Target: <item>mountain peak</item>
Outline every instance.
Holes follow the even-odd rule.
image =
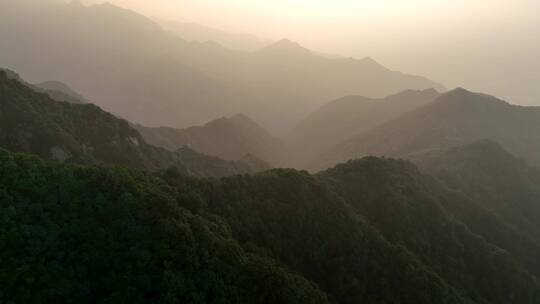
[[[249,126],[250,128],[255,127],[259,128],[260,126],[248,116],[242,113],[238,113],[231,116],[225,116],[208,122],[202,126],[194,126],[186,129],[194,128],[209,127],[216,127],[221,128],[225,126]]]
[[[474,93],[462,87],[458,87],[454,89],[449,91],[448,94],[472,94]]]
[[[272,45],[276,46],[291,47],[301,47],[300,44],[296,42],[286,38],[282,38],[284,39],[279,40]]]
[[[459,87],[445,93],[441,95],[440,100],[451,102],[468,103],[470,100],[471,102],[476,101],[479,94],[477,94],[461,87]]]
[[[429,88],[424,90],[423,89],[422,93],[431,94],[439,94],[439,91],[434,88]]]
[[[301,55],[312,54],[312,52],[306,48],[305,48],[298,43],[294,41],[287,39],[282,39],[260,50],[264,52],[269,52],[285,54],[292,55]]]
[[[3,80],[10,79],[21,80],[21,78],[19,74],[13,71],[8,69],[0,68],[0,78]]]
[[[463,103],[471,103],[492,104],[507,105],[509,104],[505,101],[490,95],[479,93],[473,92],[468,90],[461,87],[452,90],[446,93],[441,95],[440,99],[444,101],[456,102]]]
[[[238,113],[230,117],[230,120],[237,121],[248,122],[253,123],[254,121],[248,116],[242,113]]]
[[[373,71],[390,71],[389,69],[382,65],[374,59],[370,57],[366,57],[359,59],[354,58],[350,58],[346,59],[348,60],[353,64],[358,64],[364,68]]]

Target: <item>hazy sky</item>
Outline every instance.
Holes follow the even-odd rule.
[[[449,87],[461,86],[497,95],[515,102],[540,104],[540,88],[536,85],[540,80],[540,0],[534,0],[213,0],[110,0],[110,2],[139,11],[155,18],[172,19],[194,22],[230,31],[251,33],[266,39],[289,38],[318,51],[356,57],[370,56],[392,69],[423,75],[443,83]],[[86,3],[103,1],[87,0]]]

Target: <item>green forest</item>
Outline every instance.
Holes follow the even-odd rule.
[[[117,167],[110,168],[57,163],[22,154],[15,154],[2,150],[0,154],[0,271],[1,301],[7,303],[499,303],[539,303],[540,286],[537,280],[538,270],[530,265],[538,255],[536,231],[509,225],[473,225],[467,225],[466,216],[474,212],[477,216],[501,221],[500,216],[478,205],[467,195],[444,186],[441,181],[424,174],[411,163],[399,160],[368,158],[350,162],[316,175],[290,169],[278,169],[252,175],[239,175],[219,179],[189,177],[173,167],[153,173]],[[504,233],[531,237],[495,239]]]
[[[455,1],[385,0],[346,1],[150,0],[0,0],[0,304],[540,304],[540,72],[539,18],[540,1]]]

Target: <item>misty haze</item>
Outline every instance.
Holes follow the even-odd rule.
[[[72,0],[0,0],[0,303],[365,303],[540,304],[540,39],[539,2],[532,0],[289,0]]]

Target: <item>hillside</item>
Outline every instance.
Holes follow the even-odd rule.
[[[241,303],[331,303],[327,296],[313,284],[298,274],[292,272],[269,257],[254,254],[245,249],[231,235],[225,223],[217,218],[201,217],[178,205],[180,201],[199,202],[191,193],[177,193],[162,180],[143,172],[117,168],[79,167],[47,163],[34,157],[11,154],[0,148],[0,209],[4,211],[0,225],[0,272],[7,275],[0,275],[1,301],[20,303],[63,303],[67,302],[86,303]]]
[[[454,215],[467,224],[470,229],[513,254],[519,262],[536,275],[540,274],[540,264],[537,257],[540,252],[540,230],[538,224],[540,217],[539,206],[540,173],[538,169],[532,168],[523,161],[516,158],[501,148],[501,146],[489,140],[482,140],[477,142],[446,150],[437,151],[415,156],[413,160],[424,171],[436,177],[442,181],[458,195],[465,195],[470,198],[470,202],[453,205]]]
[[[504,220],[520,230],[540,240],[540,178],[540,172],[537,168],[533,168],[524,161],[515,157],[493,141],[483,140],[463,146],[416,156],[414,160],[422,169],[444,181],[448,186],[463,191]]]
[[[273,136],[248,117],[242,114],[237,114],[228,118],[224,117],[207,123],[201,126],[196,126],[184,129],[176,129],[163,127],[159,128],[152,128],[144,127],[139,125],[135,126],[148,143],[174,151],[182,147],[188,147],[203,154],[215,156],[227,160],[239,160],[247,155],[251,155],[262,160],[266,161],[275,166],[282,163],[286,159],[287,155],[286,147],[280,140]]]
[[[336,146],[312,162],[313,168],[324,168],[346,160],[367,155],[411,157],[418,153],[422,154],[431,151],[455,147],[484,139],[492,140],[514,155],[536,166],[540,164],[540,107],[527,107],[513,105],[491,96],[472,92],[459,88],[442,95],[432,103],[368,131]]]
[[[295,151],[300,158],[311,157],[326,150],[339,143],[405,113],[427,104],[436,99],[440,95],[434,88],[420,91],[409,90],[380,99],[376,99],[359,96],[347,96],[328,103],[311,114],[299,123],[287,137],[288,141],[292,143]]]
[[[3,43],[3,50],[0,56],[0,65],[8,66],[20,72],[33,82],[55,79],[67,84],[81,94],[107,110],[134,122],[150,126],[164,125],[179,128],[202,124],[216,117],[227,116],[240,112],[245,113],[272,131],[285,131],[303,116],[329,100],[349,95],[359,95],[371,97],[382,97],[408,89],[443,88],[438,84],[424,78],[389,70],[371,59],[327,58],[284,40],[260,50],[249,52],[229,50],[216,43],[187,42],[142,15],[108,4],[85,6],[78,4],[66,4],[61,1],[42,1],[23,0],[0,2],[0,39]],[[28,46],[28,40],[39,44],[39,48]],[[32,20],[32,24],[21,24],[20,20]],[[44,54],[48,57],[45,63],[42,59]]]
[[[4,72],[7,77],[18,81],[24,85],[38,92],[47,94],[51,99],[58,101],[68,102],[78,104],[89,103],[89,101],[65,84],[58,81],[47,81],[40,83],[36,84],[32,84],[25,81],[20,75],[13,71],[6,69],[0,68],[0,72]]]
[[[186,174],[221,176],[230,174],[251,172],[251,166],[242,162],[229,162],[199,154],[188,149],[174,152],[152,146],[146,143],[139,133],[126,122],[92,104],[76,104],[55,101],[46,94],[35,91],[18,80],[9,78],[5,72],[0,71],[0,147],[14,151],[34,154],[59,161],[87,164],[103,164],[150,170],[163,169],[173,166],[177,167]]]
[[[454,303],[535,304],[540,300],[540,287],[534,276],[521,264],[519,258],[470,230],[468,226],[452,215],[454,203],[470,201],[453,193],[435,180],[419,172],[412,164],[402,161],[369,158],[345,164],[315,176],[293,170],[275,170],[251,176],[247,175],[218,179],[194,179],[170,170],[158,175],[118,168],[85,167],[48,163],[32,157],[0,151],[0,206],[5,212],[0,231],[0,269],[4,274],[19,271],[17,276],[0,276],[4,299],[16,301],[50,302],[60,299],[83,303],[92,303],[105,301],[156,302],[176,301],[214,303]]]
[[[89,101],[64,83],[57,81],[46,81],[41,83],[35,84],[36,89],[40,89],[45,91],[53,99],[60,101],[64,101],[74,103],[89,103]]]
[[[318,174],[321,178],[332,186],[369,223],[379,230],[391,242],[403,245],[421,261],[448,283],[461,291],[462,295],[477,303],[512,303],[527,302],[539,296],[536,292],[530,293],[526,291],[518,296],[514,288],[527,285],[537,287],[538,263],[533,262],[540,252],[538,245],[539,239],[524,241],[520,238],[496,239],[492,242],[488,241],[494,234],[504,232],[514,237],[522,237],[503,221],[497,221],[493,226],[481,225],[489,220],[497,219],[488,210],[479,208],[476,201],[454,191],[421,172],[409,162],[398,160],[386,160],[370,157],[346,163]],[[478,222],[467,222],[460,216],[464,213],[475,214]],[[504,268],[512,272],[503,275],[498,271]],[[534,274],[524,275],[519,268],[525,269]],[[518,249],[512,256],[506,249]]]

